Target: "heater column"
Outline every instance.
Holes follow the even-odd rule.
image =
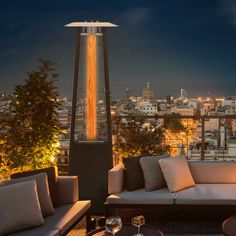
[[[79,180],[79,198],[82,200],[88,199],[92,201],[92,213],[103,213],[105,200],[108,194],[108,170],[112,168],[112,152],[110,102],[110,97],[108,59],[107,34],[104,28],[109,27],[116,27],[116,25],[106,22],[73,22],[65,26],[80,28],[77,34],[76,44],[73,94],[71,128],[70,142],[69,175],[77,175]]]

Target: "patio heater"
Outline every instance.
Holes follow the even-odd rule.
[[[77,175],[79,178],[79,189],[80,199],[90,199],[92,202],[92,212],[97,213],[103,212],[103,207],[107,194],[107,172],[112,166],[112,146],[111,125],[110,102],[109,74],[108,57],[107,27],[114,27],[118,26],[108,22],[73,22],[66,25],[66,27],[72,27],[76,28],[76,39],[75,58],[74,73],[73,92],[72,109],[70,141],[69,170],[69,175]]]

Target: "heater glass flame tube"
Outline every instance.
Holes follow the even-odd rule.
[[[78,81],[77,100],[76,109],[75,128],[74,137],[75,141],[82,142],[104,142],[108,141],[108,128],[106,106],[106,96],[104,68],[103,33],[96,28],[86,28],[80,35],[79,73],[78,77]]]
[[[97,90],[96,92],[97,86],[97,59],[96,55],[97,55],[96,35],[91,34],[87,36],[87,87],[86,91],[87,95],[87,113],[86,117],[87,121],[87,127],[86,129],[87,139],[93,141],[91,140],[96,140],[96,130],[97,110],[96,106],[97,96]]]

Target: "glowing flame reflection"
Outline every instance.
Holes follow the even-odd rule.
[[[96,139],[96,118],[97,120],[96,113],[96,99],[97,101],[96,95],[97,67],[96,69],[97,64],[96,55],[97,51],[96,44],[96,35],[88,35],[87,38],[87,90],[87,139],[92,141]]]

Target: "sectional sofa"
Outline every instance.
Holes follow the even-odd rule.
[[[90,227],[90,216],[89,211],[92,203],[88,200],[79,200],[78,189],[78,177],[74,176],[60,176],[56,177],[55,189],[58,197],[58,202],[56,207],[53,207],[51,200],[45,199],[45,194],[49,195],[48,191],[44,189],[44,182],[48,187],[47,180],[45,183],[45,173],[35,175],[14,180],[4,180],[0,181],[0,210],[1,208],[0,216],[2,216],[0,224],[0,235],[5,235],[6,232],[13,232],[6,235],[17,236],[58,236],[65,235],[86,215],[87,227]],[[22,229],[18,231],[17,229]]]
[[[180,190],[174,191],[170,191],[169,186],[172,183],[166,183],[162,186],[157,187],[155,190],[147,190],[146,185],[141,188],[129,191],[127,189],[127,171],[124,164],[121,163],[113,168],[108,172],[108,189],[109,195],[105,203],[105,212],[106,216],[110,215],[113,209],[127,208],[132,209],[141,209],[146,208],[159,210],[163,214],[161,217],[174,215],[173,212],[179,217],[187,214],[187,216],[192,215],[203,218],[207,215],[211,217],[218,216],[225,218],[226,217],[236,213],[236,162],[216,161],[186,161],[194,182],[188,187],[184,187]],[[146,170],[146,178],[153,174],[152,171],[155,170],[156,177],[164,175],[164,180],[169,177],[165,175],[172,175],[173,169],[166,172],[165,168],[160,168],[159,163],[162,158],[152,157],[153,158],[157,158],[156,167],[153,161]],[[179,168],[177,164],[174,168],[178,168],[179,173],[173,177],[178,178],[184,168]],[[184,182],[187,177],[182,177],[179,182]],[[135,168],[131,170],[134,172]],[[137,179],[139,174],[137,173]]]

